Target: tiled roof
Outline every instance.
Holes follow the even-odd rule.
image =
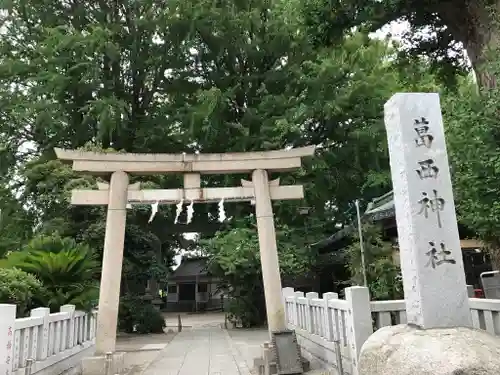
[[[197,276],[206,276],[208,273],[207,267],[208,263],[208,258],[183,258],[179,266],[171,275],[170,279],[182,278],[186,278],[190,277],[194,278]]]
[[[367,219],[375,222],[383,219],[395,217],[395,211],[393,191],[391,191],[381,196],[373,199],[369,204],[364,214],[362,215],[363,219]],[[320,248],[328,246],[352,234],[356,230],[357,226],[353,224],[354,225],[349,225],[341,229],[326,239],[320,241],[312,245]]]
[[[395,217],[395,210],[393,190],[382,196],[374,199],[369,203],[367,209],[363,215],[366,216],[371,220],[376,221],[381,220],[387,218]]]

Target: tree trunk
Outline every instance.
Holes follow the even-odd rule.
[[[464,44],[475,74],[478,86],[483,89],[489,89],[496,88],[498,83],[498,76],[499,70],[496,65],[498,61],[498,57],[500,34],[500,28],[496,25],[491,25],[491,28],[487,28],[477,39],[472,39],[465,43]]]
[[[448,3],[443,7],[439,13],[456,40],[462,42],[466,50],[477,79],[478,86],[483,89],[496,88],[500,69],[497,65],[500,48],[500,10],[500,0],[496,0],[490,3],[484,0],[465,0],[461,6],[455,8]]]
[[[491,246],[488,246],[487,251],[490,257],[492,268],[494,270],[500,270],[500,245],[497,240],[496,242],[489,245]]]

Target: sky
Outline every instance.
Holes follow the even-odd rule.
[[[391,39],[398,41],[402,40],[402,34],[409,29],[409,24],[406,22],[392,22],[374,33],[373,32],[371,36],[383,39],[389,34],[391,35]]]

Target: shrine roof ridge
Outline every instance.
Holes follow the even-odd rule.
[[[306,146],[304,147],[294,148],[287,150],[257,151],[249,152],[218,153],[180,154],[146,153],[107,153],[77,150],[70,150],[59,148],[54,148],[57,158],[64,161],[94,161],[111,162],[115,161],[122,162],[189,162],[204,161],[208,162],[215,161],[243,161],[255,159],[257,160],[268,159],[282,159],[312,156],[315,150],[315,146]]]

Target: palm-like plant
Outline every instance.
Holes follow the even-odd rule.
[[[80,248],[64,250],[56,253],[41,251],[33,251],[28,253],[24,260],[18,263],[17,267],[25,271],[35,275],[46,285],[71,285],[78,284],[84,281],[93,280],[98,272],[99,264],[95,256],[88,248]]]
[[[54,310],[65,304],[73,304],[80,308],[86,309],[90,308],[97,297],[98,287],[97,278],[99,274],[99,262],[96,255],[88,246],[80,244],[69,238],[62,238],[57,235],[37,237],[20,251],[11,253],[7,258],[0,262],[0,266],[8,268],[15,267],[36,276],[43,285],[43,291],[33,298],[40,304],[49,307]]]

